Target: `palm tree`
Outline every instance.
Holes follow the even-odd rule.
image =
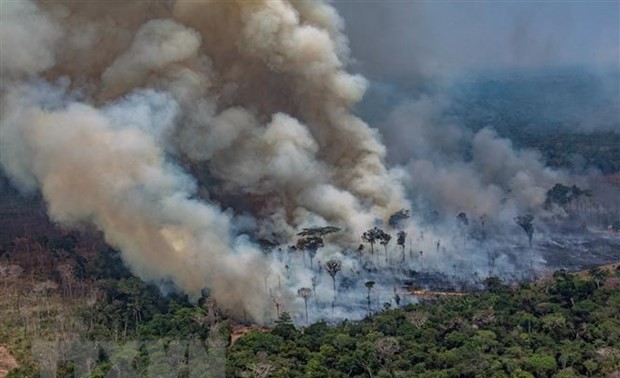
[[[371,245],[371,254],[374,254],[374,243],[378,242],[383,245],[386,250],[386,262],[387,260],[387,245],[391,239],[391,236],[381,229],[377,227],[372,227],[374,228],[368,230],[362,234],[362,239],[367,242]]]
[[[334,294],[335,296],[336,290],[336,284],[335,277],[337,273],[341,271],[342,267],[342,264],[340,260],[336,259],[331,259],[325,263],[324,267],[328,273],[331,277],[333,282],[333,286]]]
[[[513,219],[524,231],[527,235],[530,249],[530,272],[533,276],[534,273],[533,260],[533,253],[532,244],[533,234],[535,229],[533,223],[534,218],[532,214],[527,214],[524,216],[519,216]]]
[[[308,324],[308,300],[311,295],[312,295],[312,291],[311,289],[306,287],[303,287],[298,290],[297,295],[304,300],[305,308],[305,314],[306,324]]]
[[[374,244],[377,242],[379,233],[379,229],[376,227],[373,228],[368,230],[362,234],[362,240],[367,242],[370,244],[371,248],[371,254],[374,254]]]
[[[391,240],[392,236],[387,233],[383,231],[381,231],[380,238],[380,244],[384,246],[385,252],[385,257],[386,263],[388,260],[388,255],[387,246]]]
[[[308,251],[310,262],[310,267],[312,270],[313,264],[313,259],[316,255],[318,249],[324,246],[324,243],[322,237],[310,235],[311,236],[306,236],[299,239],[296,244],[296,248],[302,252],[302,256],[304,256],[306,251]],[[305,256],[303,259],[305,264]]]
[[[532,222],[533,222],[534,218],[531,214],[528,214],[524,216],[519,216],[514,219],[517,224],[522,228],[527,235],[529,243],[529,246],[532,247],[532,241],[534,230],[534,226]]]

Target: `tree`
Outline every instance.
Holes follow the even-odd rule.
[[[251,377],[259,378],[263,378],[270,377],[272,373],[275,369],[273,365],[269,363],[263,362],[255,362],[257,363],[252,363],[248,366],[249,372]]]
[[[340,231],[340,228],[331,226],[325,226],[323,227],[316,227],[304,228],[296,235],[300,236],[296,244],[296,248],[304,253],[307,250],[310,258],[310,263],[311,269],[313,260],[319,248],[324,246],[323,236]]]
[[[377,227],[372,227],[374,228],[368,230],[362,234],[362,239],[367,242],[371,245],[371,254],[374,254],[374,244],[378,242],[383,245],[386,251],[386,261],[387,259],[387,245],[391,239],[391,236],[381,229]]]
[[[419,310],[415,310],[417,311],[408,312],[406,315],[407,320],[418,329],[422,327],[427,321],[429,319],[429,315],[427,312]]]
[[[527,214],[523,216],[519,216],[514,219],[517,224],[522,228],[527,235],[530,249],[530,271],[532,275],[534,274],[533,259],[532,241],[534,230],[533,220],[534,218],[532,214]]]
[[[370,244],[371,248],[371,255],[374,254],[374,244],[378,241],[379,237],[379,232],[380,230],[376,227],[373,228],[368,230],[362,234],[362,240]]]
[[[401,209],[393,213],[389,218],[388,223],[391,227],[396,228],[398,228],[402,223],[402,222],[410,217],[410,213],[409,210],[405,209]]]
[[[550,372],[554,371],[557,366],[555,358],[552,356],[537,354],[535,354],[526,359],[526,365],[530,370],[535,372],[539,376],[546,376]]]
[[[310,260],[310,267],[312,268],[313,263],[313,259],[316,255],[318,249],[323,247],[324,243],[322,237],[312,235],[306,236],[298,239],[296,245],[296,249],[302,251],[302,255],[307,250]],[[304,260],[305,263],[305,257]]]
[[[589,190],[584,190],[580,188],[575,185],[569,186],[558,183],[546,193],[545,208],[550,208],[554,204],[561,206],[566,205],[582,196],[591,197],[593,193]]]
[[[293,336],[296,331],[290,315],[288,312],[282,312],[276,321],[276,325],[273,330],[272,333],[285,339],[289,339]]]
[[[530,248],[532,245],[532,240],[534,231],[534,227],[533,223],[532,223],[534,219],[533,215],[529,214],[527,214],[523,216],[519,216],[514,219],[517,224],[523,229],[526,234],[528,238]]]
[[[601,284],[604,283],[609,273],[605,270],[597,267],[598,268],[593,268],[589,271],[590,275],[598,288],[600,288]]]
[[[401,246],[402,250],[402,260],[404,263],[405,259],[405,245],[407,233],[404,231],[402,230],[397,233],[397,245]]]
[[[386,263],[388,260],[388,255],[387,246],[391,240],[392,236],[387,233],[381,230],[380,229],[381,233],[380,232],[379,240],[380,244],[384,246],[385,252],[385,257]]]
[[[341,261],[337,259],[332,259],[328,261],[327,261],[324,266],[326,270],[331,277],[333,282],[333,286],[334,294],[335,296],[336,290],[336,283],[335,278],[337,274],[337,273],[341,271],[342,265]]]
[[[367,289],[367,297],[368,315],[372,314],[371,313],[371,291],[375,284],[375,281],[369,280],[370,281],[366,281],[365,284],[364,284]]]
[[[304,300],[305,308],[305,314],[306,324],[308,324],[308,300],[311,295],[312,295],[312,290],[309,288],[303,287],[298,290],[297,295]]]
[[[396,354],[400,351],[400,345],[397,338],[393,337],[384,337],[376,341],[374,345],[377,353],[380,358],[383,362],[384,367],[391,367],[394,356]]]

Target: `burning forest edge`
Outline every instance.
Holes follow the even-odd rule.
[[[36,377],[47,367],[60,376],[148,376],[179,368],[182,376],[213,374],[240,377],[450,376],[533,377],[620,376],[620,180],[620,87],[618,38],[607,39],[607,3],[573,12],[574,3],[549,3],[533,12],[546,17],[544,26],[534,17],[518,18],[531,5],[484,3],[474,9],[447,9],[442,2],[368,2],[292,0],[223,1],[157,0],[126,2],[56,0],[0,0],[0,375]],[[445,21],[480,14],[458,37],[459,47],[435,43],[451,33]],[[70,354],[70,345],[92,354],[82,362],[50,357]],[[608,43],[591,66],[578,59]],[[209,362],[189,363],[195,351],[213,353]],[[484,55],[463,45],[462,35],[484,46]],[[569,52],[550,36],[561,35],[563,43],[574,44],[579,33],[579,48]],[[550,21],[567,12],[574,25]],[[514,19],[514,31],[491,30]],[[586,28],[581,22],[591,16],[597,20]],[[45,363],[37,345],[52,359]],[[482,66],[467,66],[482,57]],[[477,28],[490,28],[474,38]],[[540,37],[552,30],[543,46]]]
[[[331,4],[320,1],[145,2],[125,4],[61,1],[39,2],[2,2],[1,167],[11,184],[27,195],[42,195],[50,218],[64,227],[94,227],[135,275],[166,293],[186,294],[195,302],[206,296],[230,315],[269,325],[286,308],[298,323],[366,316],[396,298],[405,302],[415,299],[398,293],[403,285],[455,290],[478,288],[484,278],[498,276],[508,281],[534,278],[546,269],[586,266],[582,254],[606,262],[618,257],[618,188],[612,183],[592,182],[597,173],[548,167],[538,151],[517,148],[488,125],[470,130],[441,116],[444,112],[433,93],[397,106],[380,132],[363,121],[353,110],[363,97],[369,81],[347,69],[352,60],[343,21]]]

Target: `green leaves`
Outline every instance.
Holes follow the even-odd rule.
[[[523,285],[513,288],[491,280],[488,284],[493,291],[446,299],[434,304],[409,305],[404,308],[380,312],[363,321],[331,325],[316,322],[299,333],[285,317],[270,334],[248,334],[239,340],[228,356],[235,366],[254,362],[257,350],[270,350],[269,362],[277,366],[273,376],[305,377],[310,376],[334,377],[401,376],[432,377],[548,377],[603,376],[614,371],[620,360],[620,294],[616,288],[605,286],[605,280],[615,277],[599,277],[599,286],[594,281],[595,277],[581,277],[558,271],[552,281]],[[373,281],[367,285],[372,289]]]

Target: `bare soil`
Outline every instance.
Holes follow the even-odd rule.
[[[259,327],[254,325],[232,324],[231,331],[231,346],[240,338],[244,335],[252,331],[267,332],[270,330],[266,327]]]
[[[6,377],[10,371],[18,367],[17,361],[15,359],[10,353],[6,347],[0,345],[0,378]]]

